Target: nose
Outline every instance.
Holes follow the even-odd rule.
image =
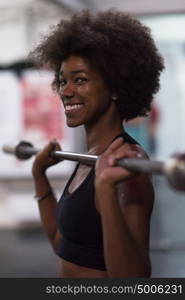
[[[63,97],[70,98],[74,96],[74,86],[71,82],[67,82],[64,87],[63,85],[60,89],[60,95]]]

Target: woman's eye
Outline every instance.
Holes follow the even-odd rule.
[[[87,79],[82,77],[79,77],[75,79],[75,83],[77,84],[81,84],[85,82],[86,80],[87,82]]]

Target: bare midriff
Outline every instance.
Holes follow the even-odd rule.
[[[80,266],[64,260],[62,259],[61,258],[60,267],[60,277],[63,278],[65,277],[70,278],[104,278],[108,277],[107,272],[105,271],[98,270]]]

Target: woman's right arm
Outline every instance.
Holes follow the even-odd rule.
[[[34,183],[35,187],[36,197],[42,199],[38,201],[38,205],[42,224],[44,230],[55,252],[57,252],[59,242],[61,238],[61,235],[58,229],[56,221],[56,211],[57,201],[50,184],[46,174],[46,170],[51,166],[59,162],[49,156],[52,150],[56,151],[61,150],[60,146],[55,139],[53,140],[45,146],[43,150],[38,153],[33,163],[32,171]]]

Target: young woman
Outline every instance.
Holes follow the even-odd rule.
[[[151,102],[154,94],[159,90],[159,74],[163,69],[163,61],[157,50],[148,28],[143,25],[131,16],[115,10],[111,10],[92,15],[88,10],[74,15],[68,20],[62,20],[32,53],[32,58],[41,64],[49,66],[55,73],[53,86],[61,98],[65,111],[67,126],[74,127],[84,124],[88,153],[100,156],[94,168],[78,163],[58,202],[55,197],[47,177],[46,170],[57,162],[49,156],[52,150],[59,150],[60,146],[56,140],[52,140],[36,157],[32,169],[39,206],[42,225],[56,253],[61,259],[60,277],[149,277],[151,273],[151,267],[149,253],[150,220],[153,206],[154,194],[150,176],[143,174],[136,174],[116,165],[118,160],[125,157],[143,157],[147,159],[147,155],[137,142],[124,131],[123,121],[132,119],[138,116],[145,116],[150,109]]]

